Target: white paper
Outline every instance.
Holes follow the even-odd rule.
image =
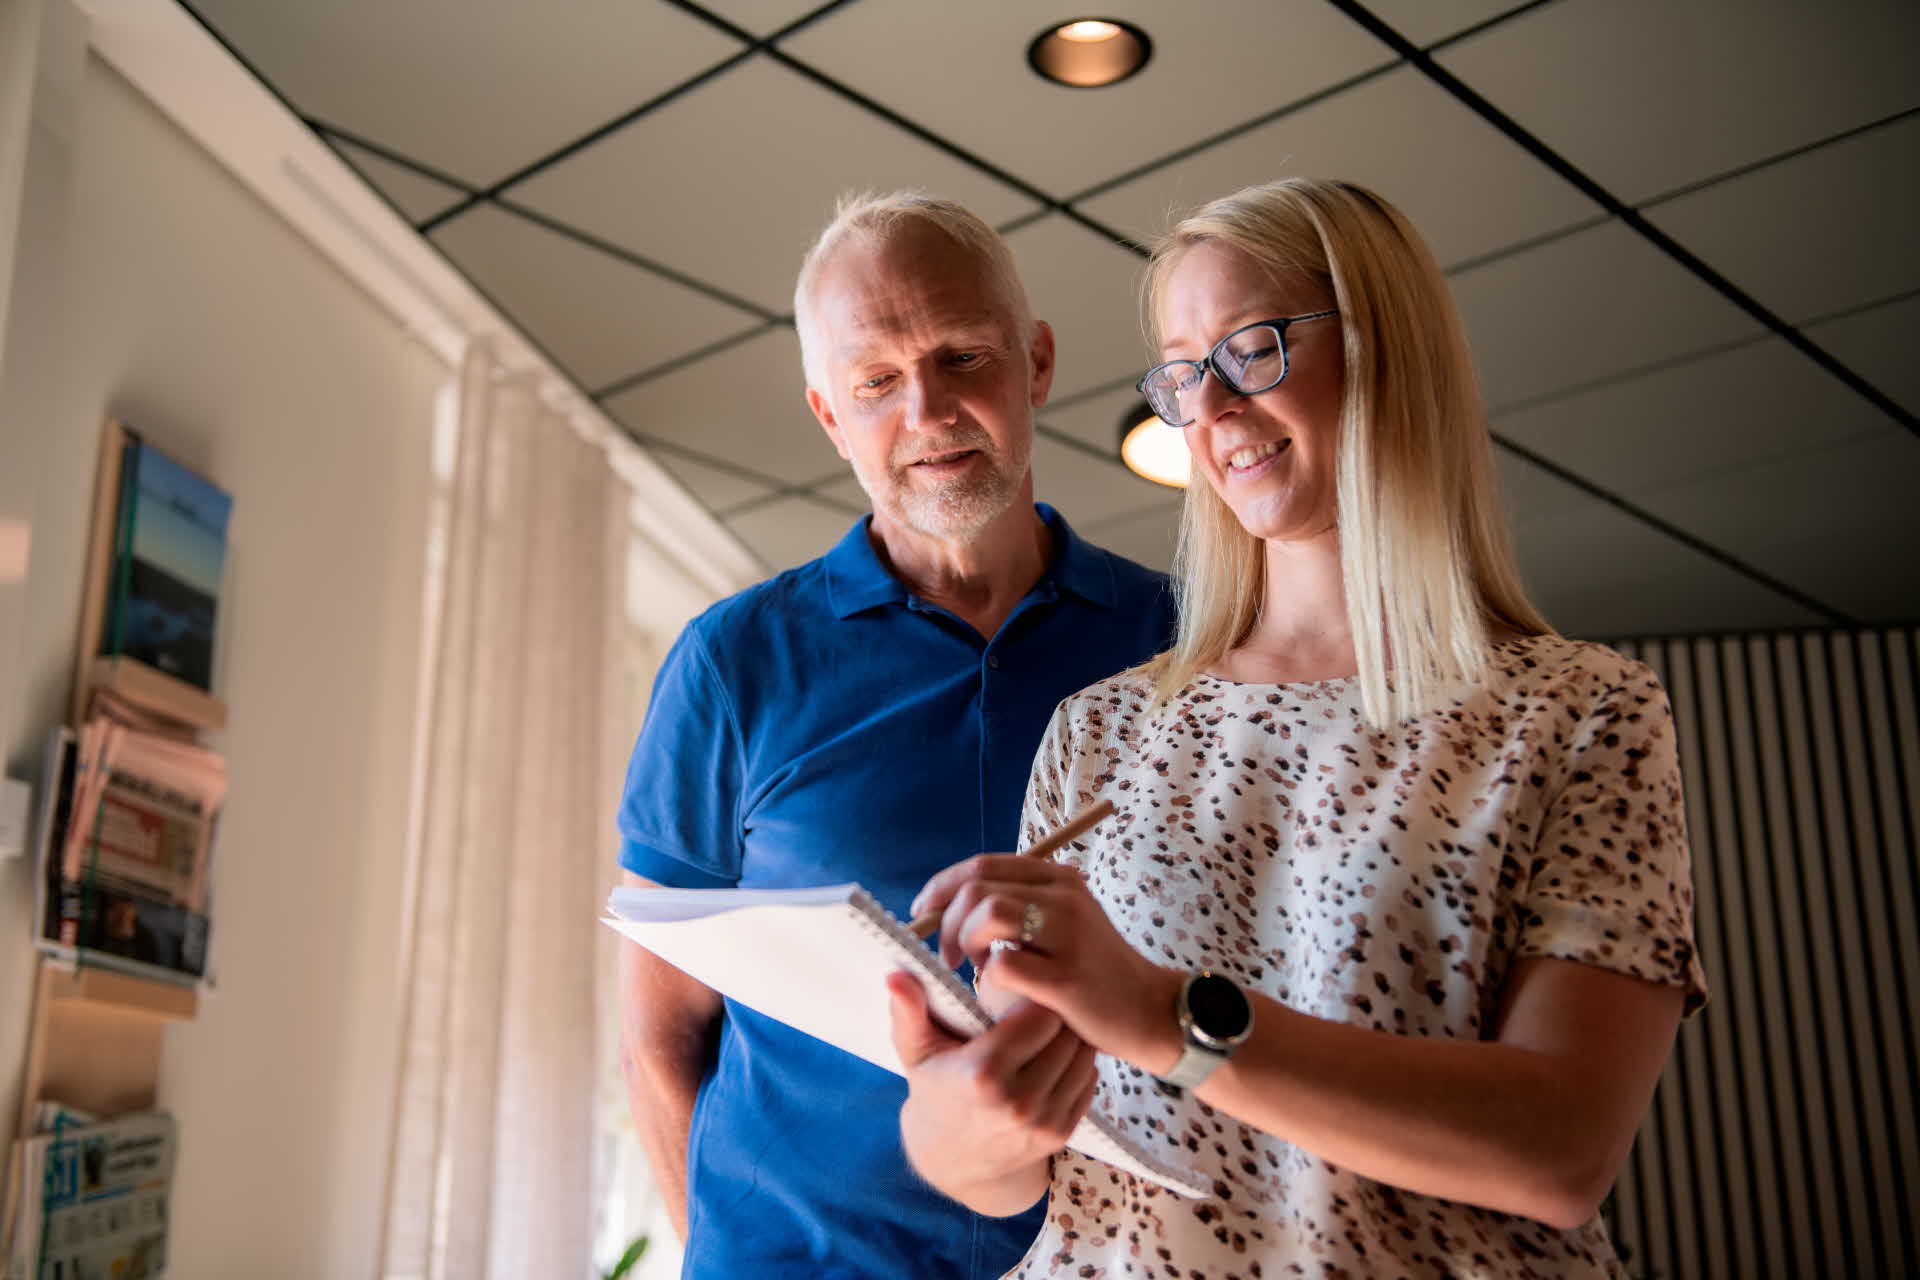
[[[611,896],[606,924],[698,980],[738,1002],[898,1074],[906,1074],[892,1044],[886,976],[900,969],[920,980],[936,1019],[959,1035],[978,1034],[992,1021],[954,974],[856,884],[786,891],[618,889]],[[1123,1136],[1103,1117],[1089,1114],[1070,1137],[1068,1146],[1194,1199],[1210,1194],[1191,1174],[1162,1164]]]

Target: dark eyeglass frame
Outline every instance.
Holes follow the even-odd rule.
[[[1284,381],[1290,369],[1286,337],[1287,329],[1294,324],[1339,315],[1338,308],[1311,313],[1251,322],[1237,328],[1215,343],[1201,360],[1176,360],[1164,362],[1151,368],[1136,382],[1135,387],[1160,419],[1169,426],[1181,428],[1191,424],[1193,417],[1178,422],[1159,408],[1147,391],[1147,382],[1169,368],[1185,366],[1195,369],[1201,379],[1211,372],[1225,388],[1239,396],[1251,396],[1271,389]],[[1217,360],[1223,348],[1237,336],[1263,326],[1276,331],[1281,358],[1281,368],[1278,376],[1261,386],[1241,387],[1219,367]]]

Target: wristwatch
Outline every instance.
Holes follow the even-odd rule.
[[[1202,971],[1188,976],[1176,1001],[1175,1013],[1183,1038],[1183,1052],[1170,1071],[1158,1078],[1166,1085],[1184,1089],[1201,1085],[1250,1035],[1253,1024],[1253,1007],[1243,991],[1231,979],[1209,971]]]

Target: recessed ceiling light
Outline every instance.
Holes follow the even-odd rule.
[[[1105,18],[1082,18],[1059,24],[1040,33],[1029,45],[1028,60],[1037,74],[1054,83],[1077,88],[1094,88],[1115,84],[1137,73],[1151,57],[1152,45],[1145,32],[1131,24]]]
[[[1153,482],[1175,488],[1187,488],[1191,475],[1191,456],[1182,433],[1159,419],[1143,400],[1130,407],[1119,422],[1119,451],[1123,462],[1131,471]]]
[[[1114,23],[1104,20],[1090,19],[1071,22],[1058,28],[1056,33],[1065,40],[1084,43],[1095,43],[1113,39],[1122,33],[1122,29]]]

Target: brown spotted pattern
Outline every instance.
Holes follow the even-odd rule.
[[[1652,671],[1603,647],[1547,636],[1496,645],[1486,683],[1387,733],[1363,727],[1356,681],[1265,686],[1200,677],[1154,717],[1144,682],[1124,674],[1080,692],[1059,707],[1037,758],[1023,821],[1023,844],[1097,797],[1112,798],[1121,812],[1068,853],[1125,937],[1157,963],[1222,971],[1301,1012],[1401,1034],[1475,1040],[1489,1034],[1504,975],[1519,956],[1558,956],[1685,988],[1690,1011],[1706,994],[1692,941],[1690,876],[1670,707]],[[1055,1159],[1046,1226],[1013,1276],[1250,1280],[1275,1277],[1550,1277],[1623,1275],[1600,1221],[1570,1231],[1373,1182],[1242,1124],[1190,1097],[1166,1097],[1140,1069],[1102,1057],[1099,1106],[1145,1145],[1208,1175],[1215,1196],[1190,1202],[1071,1151]]]

